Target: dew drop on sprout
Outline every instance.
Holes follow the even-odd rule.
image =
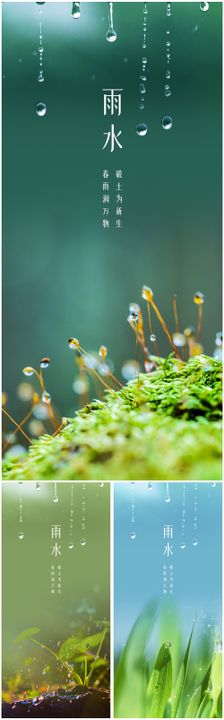
[[[111,30],[109,29],[106,34],[106,37],[107,41],[111,43],[116,41],[117,37],[117,35],[116,31],[111,29]]]
[[[24,538],[24,534],[22,531],[18,533],[20,534],[18,536],[20,541],[21,540]]]
[[[162,118],[162,127],[164,130],[168,130],[172,128],[173,124],[173,120],[172,116],[168,115],[164,115]]]
[[[150,303],[153,298],[153,291],[148,286],[144,285],[142,289],[142,298]]]
[[[46,404],[50,404],[51,402],[51,398],[50,394],[46,391],[45,390],[42,394],[42,402],[44,402]]]
[[[25,367],[23,370],[23,373],[24,375],[29,377],[33,375],[34,373],[34,372],[33,368],[28,366],[29,367]]]
[[[72,4],[72,8],[71,13],[73,18],[76,19],[80,18],[80,2],[73,2]]]
[[[42,358],[40,362],[40,367],[43,368],[47,368],[49,366],[50,362],[50,358],[46,357],[44,358]]]
[[[73,349],[78,349],[79,347],[79,342],[77,338],[71,337],[70,339],[69,337],[68,344],[70,349],[75,350]]]
[[[201,11],[205,12],[209,10],[209,3],[207,2],[202,2],[201,1],[200,6]]]
[[[204,303],[205,299],[205,297],[203,293],[199,291],[195,293],[194,298],[194,303],[197,305],[202,305]]]
[[[141,136],[145,136],[147,134],[148,130],[148,126],[144,123],[139,123],[136,128],[137,135]]]
[[[47,107],[45,103],[41,102],[40,102],[36,104],[36,112],[37,116],[42,117],[44,117],[46,115],[47,111]]]
[[[136,535],[135,531],[132,531],[131,534],[131,540],[135,540],[136,539]]]
[[[180,333],[174,333],[173,336],[173,342],[176,348],[177,347],[184,347],[186,344],[186,338],[184,334]]]

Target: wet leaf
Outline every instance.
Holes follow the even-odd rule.
[[[149,683],[146,694],[146,717],[157,718],[163,718],[167,704],[171,694],[172,688],[172,661],[169,647],[164,643],[161,647],[157,657],[156,661]]]
[[[193,626],[184,657],[184,658],[179,671],[176,683],[172,697],[172,711],[173,717],[177,716],[178,709],[181,699],[186,679],[188,667],[190,649],[191,645],[194,628]]]

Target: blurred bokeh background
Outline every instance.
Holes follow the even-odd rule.
[[[164,98],[165,46],[166,19],[164,2],[149,4],[149,45],[147,49],[149,77],[144,113],[139,110],[139,77],[141,57],[143,2],[114,2],[114,23],[118,37],[116,42],[108,43],[105,38],[108,25],[107,2],[82,2],[80,20],[71,18],[71,2],[38,4],[34,2],[3,3],[3,125],[4,159],[3,192],[4,299],[4,388],[9,395],[9,407],[16,416],[20,415],[16,390],[24,365],[37,365],[42,356],[48,355],[53,359],[48,374],[47,388],[63,414],[71,414],[77,402],[71,386],[74,376],[73,357],[67,345],[67,338],[74,334],[87,350],[97,350],[101,343],[106,344],[119,375],[122,363],[135,355],[134,337],[126,321],[129,301],[139,302],[143,283],[149,284],[172,331],[173,325],[171,303],[172,293],[178,293],[181,327],[195,323],[196,309],[193,303],[193,293],[200,289],[206,296],[203,341],[206,352],[213,353],[215,332],[220,330],[221,288],[221,2],[211,2],[208,12],[201,12],[199,2],[174,3],[170,22],[172,46],[171,61],[172,97]],[[107,165],[110,169],[123,168],[123,229],[102,229],[102,171]],[[103,116],[102,91],[104,87],[123,87],[122,129],[123,151],[116,150],[113,155],[102,147],[110,119]],[[45,83],[38,83],[38,37],[40,16],[43,31]],[[162,129],[161,119],[165,112],[173,115],[173,127],[169,132]],[[141,121],[148,122],[149,132],[144,138],[136,135],[136,124]],[[36,117],[35,106],[38,101],[46,102],[48,112],[44,118]],[[166,341],[155,323],[161,353],[169,352]]]
[[[67,638],[80,632],[84,635],[98,632],[102,621],[110,618],[110,502],[109,498],[110,490],[108,483],[101,487],[98,483],[88,483],[85,488],[86,508],[86,532],[82,528],[82,509],[83,483],[74,483],[74,523],[72,537],[74,548],[70,549],[71,539],[69,523],[70,517],[72,483],[57,483],[56,492],[59,501],[54,503],[55,491],[55,484],[42,482],[38,489],[38,484],[31,482],[22,485],[7,483],[3,485],[3,624],[3,675],[22,672],[32,674],[27,676],[28,681],[34,679],[41,680],[43,667],[51,660],[49,654],[37,647],[28,639],[18,645],[14,642],[17,636],[28,628],[36,626],[40,628],[40,634],[35,638],[57,652],[58,646]],[[51,564],[61,564],[61,594],[51,594]],[[62,556],[52,556],[52,548],[56,541],[51,536],[52,526],[61,524],[61,539],[56,539]],[[23,504],[23,523],[19,523],[19,512],[20,496]],[[32,657],[26,668],[23,661],[28,657]],[[83,538],[87,541],[83,547],[80,542]],[[24,538],[18,539],[22,528]],[[53,669],[56,673],[56,665],[53,661]],[[48,680],[48,675],[42,681]]]

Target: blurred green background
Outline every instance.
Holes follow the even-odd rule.
[[[86,504],[86,534],[81,528],[82,483],[75,483],[74,492],[74,528],[73,533],[74,549],[67,549],[70,541],[69,528],[69,518],[71,491],[71,483],[57,483],[58,503],[53,502],[54,490],[54,483],[41,483],[38,491],[34,482],[22,484],[3,483],[3,675],[21,671],[25,657],[37,657],[36,663],[30,662],[31,673],[39,680],[44,666],[51,659],[47,652],[33,645],[30,640],[22,641],[19,647],[13,643],[16,637],[28,627],[38,626],[41,632],[36,639],[57,651],[58,643],[77,632],[77,628],[83,627],[83,632],[97,632],[95,621],[109,620],[110,584],[110,525],[109,484],[100,487],[99,483],[88,483],[85,490]],[[51,595],[50,576],[52,562],[61,565],[62,589],[61,595]],[[56,559],[51,555],[53,545],[56,541],[51,539],[51,526],[61,524],[61,556]],[[23,502],[23,527],[24,537],[21,541],[18,536],[21,529],[19,521],[19,499],[22,487]],[[80,539],[85,535],[86,545],[81,548]],[[81,609],[86,606],[87,613],[82,614]],[[28,674],[28,680],[33,679]]]
[[[81,3],[81,18],[75,21],[71,15],[71,3],[45,3],[39,16],[40,6],[34,2],[3,4],[3,104],[4,162],[3,189],[4,298],[4,388],[9,394],[9,408],[18,416],[19,410],[15,392],[24,365],[37,365],[42,355],[49,355],[53,361],[48,373],[47,388],[63,414],[72,414],[76,401],[72,388],[74,373],[73,358],[67,346],[67,338],[75,334],[84,348],[92,350],[105,343],[119,373],[122,362],[135,354],[134,338],[126,321],[129,301],[139,301],[143,282],[150,285],[171,330],[173,326],[171,299],[174,292],[178,292],[181,328],[196,322],[196,309],[192,300],[195,291],[202,290],[206,297],[203,342],[206,352],[213,353],[215,332],[220,330],[221,286],[221,2],[211,2],[208,12],[201,12],[199,2],[173,3],[172,18],[165,18],[165,2],[149,3],[149,45],[147,49],[149,75],[144,113],[139,110],[139,82],[142,36],[143,2],[114,2],[114,23],[118,36],[117,43],[108,43],[105,38],[107,27],[107,2]],[[109,169],[122,167],[124,175],[123,230],[102,230],[102,171],[107,165]],[[105,133],[111,118],[103,116],[102,91],[104,87],[123,87],[122,129],[123,151],[102,151]],[[171,98],[164,98],[165,34],[168,19],[171,31]],[[41,16],[43,31],[45,84],[38,84],[38,24]],[[166,133],[161,126],[161,117],[167,112],[174,116],[173,129]],[[34,105],[39,101],[47,102],[47,116],[38,119]],[[148,123],[149,131],[146,137],[137,137],[136,126],[141,120]],[[161,332],[157,330],[160,352],[167,352],[169,348]]]

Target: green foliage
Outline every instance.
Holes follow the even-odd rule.
[[[99,685],[101,678],[107,674],[109,669],[108,657],[104,654],[103,658],[100,654],[106,640],[109,629],[109,623],[102,623],[102,630],[92,635],[81,636],[72,636],[66,639],[58,648],[57,652],[48,647],[33,636],[40,632],[39,628],[34,627],[24,630],[15,640],[16,645],[27,639],[37,645],[52,656],[55,662],[59,663],[66,672],[68,678],[75,684],[83,685],[89,688],[91,679],[92,685]],[[46,668],[50,671],[50,664]]]
[[[222,413],[221,362],[205,356],[200,356],[182,364],[172,357],[160,361],[158,368],[153,373],[141,375],[118,392],[112,391],[106,394],[104,402],[95,401],[76,414],[56,437],[44,436],[34,442],[25,458],[5,459],[3,465],[3,477],[7,480],[59,479],[74,480],[194,480],[221,480],[221,454],[222,446],[221,417]]]
[[[156,617],[155,604],[153,603],[139,616],[131,632],[125,647],[120,656],[115,676],[115,717],[132,718],[198,718],[202,717],[213,718],[222,718],[222,654],[215,651],[217,632],[214,637],[214,646],[209,649],[205,637],[205,647],[203,648],[204,634],[198,635],[195,639],[195,622],[184,653],[177,652],[174,644],[169,641],[163,643],[159,650],[157,657],[149,667],[147,656],[148,652],[153,656],[155,630],[158,638],[158,624]],[[163,610],[159,614],[159,623],[164,625]],[[178,661],[174,671],[174,662],[175,654]],[[176,621],[178,625],[177,638],[179,634],[179,625],[177,615]],[[176,620],[173,613],[171,626]],[[175,632],[172,627],[173,634],[175,638]]]

